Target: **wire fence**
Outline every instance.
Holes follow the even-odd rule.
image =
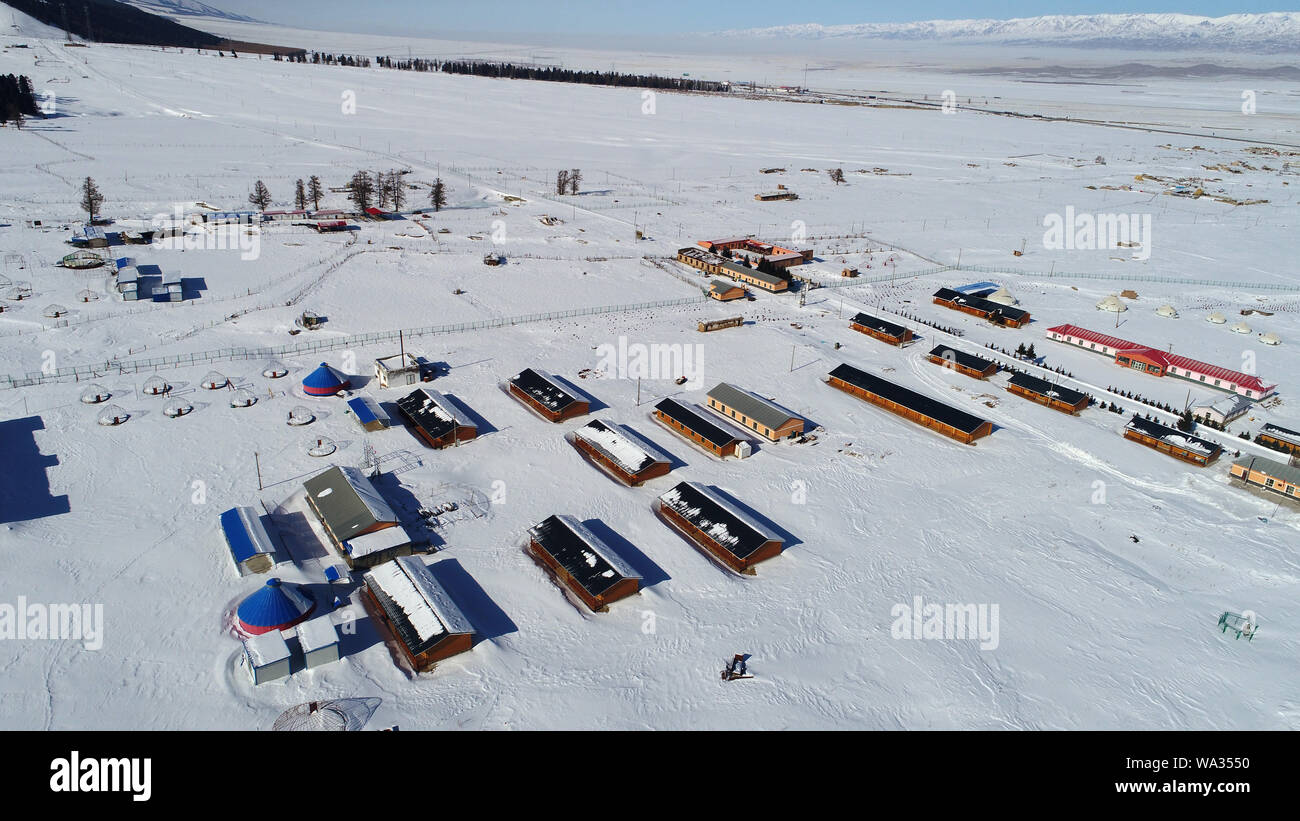
[[[410,338],[422,336],[441,335],[588,316],[677,307],[696,304],[709,299],[705,294],[697,296],[624,305],[597,306],[441,325],[376,332],[277,346],[227,348],[162,357],[127,360],[110,360],[100,363],[28,373],[21,376],[0,376],[0,389],[88,379],[227,361],[283,358],[333,350],[357,348],[398,340],[399,336]]]

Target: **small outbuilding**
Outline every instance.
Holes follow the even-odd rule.
[[[391,419],[381,406],[374,398],[367,396],[351,398],[347,403],[349,408],[363,429],[369,432],[374,432],[388,429],[391,425]]]
[[[1252,401],[1236,393],[1225,395],[1211,399],[1201,400],[1193,405],[1193,417],[1221,425],[1225,425],[1247,414],[1255,406]]]
[[[709,296],[716,300],[725,302],[744,298],[747,292],[743,286],[737,283],[715,279],[711,281],[709,291]]]
[[[291,655],[288,645],[278,630],[248,637],[243,640],[243,655],[245,667],[249,672],[253,684],[258,685],[288,677],[291,671]]]
[[[244,506],[229,509],[220,515],[220,524],[225,541],[237,571],[242,575],[268,572],[274,565],[274,544],[268,531],[254,508]]]
[[[1176,309],[1171,305],[1166,304],[1159,307],[1156,311],[1157,315],[1166,318],[1178,318],[1179,315]]]
[[[303,653],[306,669],[313,669],[339,660],[340,656],[338,632],[330,616],[326,614],[303,622],[296,627],[296,631],[300,647]]]

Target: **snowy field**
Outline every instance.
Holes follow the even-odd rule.
[[[1300,728],[1297,683],[1300,509],[1229,485],[1228,456],[1202,470],[1122,439],[1124,418],[1094,407],[1075,419],[1007,394],[1005,373],[983,384],[925,362],[931,346],[1029,345],[1093,393],[1114,385],[1180,407],[1217,394],[1179,380],[1146,377],[1046,339],[1045,328],[1068,322],[1265,377],[1281,394],[1231,425],[1234,434],[1269,422],[1300,429],[1300,284],[1299,175],[1282,172],[1300,153],[1300,98],[1286,82],[1150,79],[1120,84],[1048,84],[934,69],[934,53],[888,67],[842,61],[817,87],[990,101],[988,107],[1141,125],[1198,136],[977,113],[769,101],[299,64],[111,45],[70,48],[30,23],[0,36],[0,74],[28,74],[56,116],[0,132],[0,292],[29,281],[34,295],[0,311],[1,602],[102,603],[106,636],[96,651],[74,641],[0,640],[0,728],[266,729],[285,708],[322,698],[381,698],[370,727],[497,729],[762,728]],[[401,671],[355,600],[335,616],[359,615],[338,663],[255,688],[241,668],[231,612],[266,576],[238,577],[221,537],[218,514],[238,504],[273,509],[288,550],[272,575],[325,591],[322,533],[303,518],[302,480],[331,464],[361,465],[368,442],[381,461],[383,493],[413,527],[417,509],[457,501],[428,560],[481,632],[476,647],[413,679]],[[706,301],[407,338],[406,349],[449,367],[433,384],[480,418],[478,440],[432,452],[402,428],[366,434],[340,401],[305,398],[300,380],[323,360],[357,377],[358,392],[390,404],[404,393],[370,381],[371,361],[397,353],[397,343],[348,344],[350,335],[695,297],[706,279],[668,258],[696,240],[748,234],[817,251],[799,273],[838,286],[842,267],[859,267],[861,283],[724,304]],[[445,210],[332,235],[272,224],[254,236],[257,251],[113,247],[124,265],[180,273],[190,285],[182,304],[122,303],[104,269],[80,273],[57,267],[79,222],[77,183],[92,175],[106,196],[104,213],[126,229],[182,207],[245,208],[254,180],[264,180],[281,208],[290,206],[294,180],[315,174],[336,188],[360,169],[409,169],[408,208],[424,208],[435,176],[450,187]],[[669,476],[626,489],[589,466],[562,436],[587,420],[550,425],[501,392],[499,383],[529,366],[556,373],[595,397],[594,416],[628,425],[679,460]],[[771,398],[812,421],[815,443],[762,443],[748,460],[716,460],[650,420],[659,397],[698,402],[721,380]],[[578,611],[521,549],[527,528],[557,512],[599,523],[645,580],[643,592],[597,615]],[[651,514],[652,499],[686,479],[721,488],[786,536],[786,551],[745,578],[726,574]],[[194,412],[174,420],[142,388],[149,373],[109,370],[94,378],[132,418],[121,427],[99,427],[81,381],[6,387],[48,369],[286,344],[287,379],[265,379],[262,358],[158,370]],[[824,385],[823,375],[844,361],[993,421],[997,430],[971,447],[951,441]],[[892,609],[923,601],[999,605],[999,641],[893,639]],[[617,70],[797,83],[796,58],[624,54]],[[1046,249],[1044,217],[1075,212],[1151,216],[1142,248]],[[931,304],[934,289],[981,282],[1006,285],[1035,320],[1012,331]],[[601,353],[618,345],[672,345],[697,357],[699,384],[609,372]],[[963,332],[960,338],[912,321],[920,341],[897,350],[847,328],[858,310],[909,315]],[[222,22],[243,38],[342,49],[348,38]],[[1259,642],[1238,641],[1215,626],[1222,611],[1259,613]],[[260,398],[248,409],[199,384],[213,368]],[[428,41],[416,54],[518,56],[525,51]],[[751,653],[752,681],[720,683],[717,670],[735,652]],[[549,193],[559,168],[583,169],[580,195]],[[1118,318],[1093,306],[1126,288],[1138,292]],[[608,55],[570,51],[547,58],[604,68]],[[696,322],[738,315],[745,326],[701,335]],[[323,329],[289,335],[304,309],[328,317]],[[405,53],[406,40],[368,38],[369,53]],[[779,183],[800,194],[795,202],[755,202]],[[1202,180],[1200,199],[1165,194],[1190,177]],[[300,404],[318,416],[307,428],[284,424]],[[339,446],[323,460],[306,452],[321,437]],[[1243,90],[1256,91],[1257,113],[1242,114]],[[1267,452],[1217,433],[1247,454]]]

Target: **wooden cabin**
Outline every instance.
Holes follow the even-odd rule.
[[[746,429],[751,430],[773,442],[803,434],[808,421],[772,402],[726,383],[720,383],[707,394],[707,407]]]
[[[967,295],[949,288],[941,288],[933,294],[933,303],[955,310],[970,314],[1007,327],[1019,328],[1029,323],[1032,315],[1027,311],[980,297]]]
[[[477,435],[477,425],[470,417],[438,391],[418,388],[396,402],[400,414],[409,425],[413,433],[429,448],[439,449],[475,439]]]
[[[1256,435],[1256,442],[1281,452],[1290,453],[1300,453],[1300,432],[1293,431],[1267,422]]]
[[[698,332],[709,332],[743,326],[744,322],[743,316],[734,317],[716,320],[698,321]]]
[[[420,558],[408,555],[377,566],[365,574],[365,593],[363,601],[370,616],[387,627],[390,635],[385,640],[395,655],[406,660],[417,673],[431,670],[437,662],[472,649],[475,632],[473,626],[444,587],[440,584]]]
[[[629,486],[638,486],[651,479],[666,475],[672,470],[672,458],[654,446],[633,437],[629,429],[615,423],[593,420],[586,425],[574,431],[567,439],[583,456],[620,482]]]
[[[666,427],[707,451],[719,457],[740,456],[742,447],[747,451],[749,442],[723,425],[716,424],[697,411],[694,407],[671,398],[662,399],[655,407],[654,418]]]
[[[736,283],[715,279],[710,283],[709,296],[716,300],[725,302],[744,298],[747,293],[744,287]]]
[[[959,372],[976,379],[986,379],[996,374],[998,370],[998,366],[996,362],[958,350],[945,345],[939,345],[930,351],[927,358],[931,362]]]
[[[683,482],[657,498],[657,512],[663,520],[707,554],[735,572],[752,575],[756,564],[779,554],[783,548],[784,540],[705,485],[693,482]]]
[[[1208,465],[1217,459],[1224,449],[1216,443],[1196,437],[1169,426],[1142,417],[1135,414],[1125,427],[1124,438],[1134,441],[1184,461],[1203,467]]]
[[[1230,468],[1230,476],[1246,483],[1292,499],[1300,499],[1300,468],[1266,458],[1254,456],[1244,456],[1236,461]]]
[[[557,423],[575,417],[587,414],[590,410],[590,400],[579,396],[558,382],[552,375],[533,369],[526,369],[510,379],[508,384],[510,394],[522,403],[549,421]]]
[[[913,332],[906,327],[863,313],[857,313],[850,322],[850,327],[854,330],[892,345],[900,346],[909,341],[913,338]]]
[[[1090,398],[1085,394],[1028,374],[1016,372],[1009,381],[1008,391],[1038,403],[1068,414],[1078,414],[1090,405]]]
[[[828,374],[829,385],[949,437],[967,444],[992,433],[993,423],[848,365],[842,364]]]
[[[566,515],[553,515],[529,529],[528,551],[561,585],[569,590],[593,612],[605,612],[609,604],[638,593],[642,577],[611,548],[574,517]]]

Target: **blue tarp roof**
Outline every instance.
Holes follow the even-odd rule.
[[[241,517],[239,508],[233,508],[220,514],[220,523],[227,543],[237,563],[241,563],[260,553],[270,552],[263,540],[264,532],[260,534],[251,533],[245,518]],[[260,522],[254,518],[256,523],[252,527],[260,527]]]
[[[322,394],[333,394],[348,387],[349,379],[326,363],[321,363],[318,368],[306,377],[303,381],[303,387],[309,393]]]
[[[378,403],[372,397],[357,397],[348,401],[348,405],[363,426],[377,421],[387,428],[391,425],[391,420]]]

